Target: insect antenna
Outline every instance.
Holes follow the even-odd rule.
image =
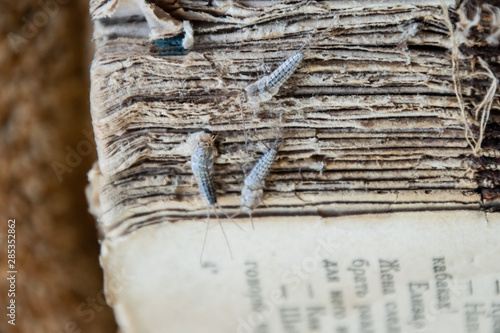
[[[227,218],[231,219],[237,216],[243,212],[241,208],[240,210],[229,217]],[[252,214],[251,212],[249,213],[248,214],[251,221],[252,229],[253,230],[255,230]]]
[[[200,265],[202,265],[202,259],[207,238],[209,227],[209,206],[207,206],[207,215],[206,226],[206,230],[203,243],[202,250],[200,256]]]
[[[270,127],[272,128],[276,128],[277,130],[276,136],[274,142],[270,145],[266,144],[266,140],[269,140],[267,139],[262,139],[259,135],[256,128],[255,130],[254,128],[254,132],[253,136],[255,136],[259,142],[263,144],[267,149],[268,150],[281,146],[285,139],[283,134],[289,132],[289,130],[286,130],[281,127],[279,127],[275,124],[273,124],[277,126]],[[281,120],[279,120],[279,123],[282,124]]]
[[[241,117],[243,130],[244,134],[245,144],[245,150],[248,155],[248,137],[246,129],[245,120],[244,114],[243,107],[242,99],[244,95],[244,91],[243,90],[240,94],[239,102]]]
[[[252,212],[248,213],[250,220],[251,220],[252,230],[255,230],[253,219],[252,213],[250,213]]]
[[[301,52],[303,53],[308,50],[312,47],[313,43],[322,38],[330,33],[335,24],[335,20],[331,20],[333,21],[322,31],[316,36],[313,36],[318,32],[318,28],[315,28],[309,35],[308,33],[309,36],[301,47],[297,52],[297,53]],[[305,5],[305,6],[310,5],[308,4],[312,1],[307,1]]]
[[[213,206],[213,209],[217,219],[217,221],[221,229],[225,239],[226,243],[227,244],[231,259],[233,259],[231,248],[226,234],[221,222],[218,214],[215,208],[215,206]]]
[[[236,215],[234,215],[230,217],[222,208],[218,203],[216,203],[216,207],[222,211],[223,213],[226,217],[226,218],[230,219],[232,223],[236,225],[239,229],[245,232],[246,231],[231,218],[235,216]]]
[[[219,204],[217,203],[216,205],[212,206],[212,208],[217,219],[217,223],[218,223],[221,229],[225,239],[230,255],[231,259],[233,259],[231,248],[226,234],[221,221],[219,215],[216,210],[216,207],[220,209],[229,218],[226,213],[222,210]],[[202,261],[204,250],[206,245],[207,237],[209,229],[210,210],[209,206],[207,206],[207,210],[206,229],[203,244],[201,253],[200,258],[200,265],[202,265]],[[246,231],[244,229],[233,221],[232,221],[237,227],[244,231]]]

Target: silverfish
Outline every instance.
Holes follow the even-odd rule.
[[[247,213],[250,217],[253,229],[254,227],[252,216],[253,210],[261,203],[263,195],[263,190],[265,186],[265,180],[268,175],[277,155],[278,147],[270,148],[258,161],[244,181],[244,185],[241,192],[241,212]]]
[[[284,62],[275,70],[270,74],[249,85],[245,88],[246,96],[249,102],[256,103],[264,102],[270,100],[278,91],[282,85],[295,71],[303,60],[304,56],[303,52],[299,51]]]
[[[204,140],[200,141],[191,158],[191,165],[192,171],[195,176],[200,191],[207,204],[207,225],[202,250],[200,257],[200,265],[202,262],[202,257],[207,238],[209,226],[209,209],[212,208],[214,212],[227,244],[232,259],[232,255],[230,245],[216,209],[217,206],[222,212],[222,209],[217,202],[216,192],[211,174],[214,162],[214,145],[213,147],[214,136],[208,140]]]

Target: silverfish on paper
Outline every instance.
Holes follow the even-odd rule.
[[[222,210],[217,202],[217,198],[213,180],[211,176],[214,162],[214,145],[213,147],[214,136],[209,139],[200,141],[191,158],[191,165],[192,171],[195,177],[200,191],[207,204],[207,225],[202,250],[200,257],[200,263],[201,265],[203,253],[206,243],[209,226],[209,209],[212,208],[216,217],[223,234],[229,250],[232,259],[231,249],[225,232],[216,209],[216,207]]]
[[[245,88],[246,96],[249,102],[254,103],[258,103],[268,101],[276,94],[285,81],[289,79],[294,72],[298,68],[304,57],[303,51],[299,51],[284,62],[275,70],[270,74],[249,85]]]
[[[250,216],[252,224],[252,228],[254,228],[252,213],[255,208],[262,202],[263,192],[265,185],[265,181],[276,158],[278,151],[278,146],[270,149],[263,155],[252,169],[249,175],[245,178],[243,187],[241,193],[241,212],[247,213]]]

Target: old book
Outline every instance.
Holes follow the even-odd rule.
[[[244,279],[228,282],[226,278],[262,267],[277,269],[271,256],[286,256],[278,261],[285,266],[308,251],[318,235],[336,233],[344,221],[355,221],[360,230],[352,233],[354,237],[373,221],[401,219],[411,229],[424,215],[432,224],[415,238],[421,240],[432,230],[439,236],[443,221],[455,229],[453,220],[474,219],[482,226],[498,217],[484,213],[498,206],[498,97],[497,92],[498,8],[485,4],[464,4],[456,12],[453,1],[281,1],[113,1],[91,1],[96,49],[91,72],[91,109],[99,159],[89,175],[88,197],[102,237],[101,261],[105,271],[108,299],[124,332],[183,331],[246,331],[234,318],[244,318],[253,309],[235,295],[245,298]],[[235,258],[231,261],[220,229],[210,228],[204,259],[199,262],[207,217],[207,202],[202,198],[191,169],[191,158],[202,136],[212,137],[215,154],[212,175],[219,206],[209,210],[212,226],[220,216]],[[240,197],[246,176],[257,162],[277,141],[282,142],[265,183],[263,202],[252,213],[256,231],[251,229],[249,215],[241,213]],[[250,331],[274,332],[295,331],[295,321],[314,332],[301,310],[307,302],[299,297],[294,301],[289,319],[286,305],[252,326]],[[289,78],[259,103],[252,102],[248,86],[267,76],[300,52],[303,59]],[[338,245],[342,252],[319,259],[348,267],[338,256],[356,264],[346,245],[357,244],[350,240]],[[444,243],[435,252],[422,252],[422,258],[439,261],[454,243]],[[365,311],[358,306],[371,305],[373,300],[358,305],[348,299],[343,320]],[[486,239],[476,251],[486,251],[488,232],[476,229],[477,237]],[[409,255],[401,240],[395,245],[401,255]],[[393,254],[377,254],[365,263],[381,260]],[[331,331],[331,317],[318,331]],[[369,256],[371,247],[358,244]],[[463,269],[464,264],[459,261],[452,269]],[[242,234],[231,221],[247,230]],[[346,281],[346,289],[359,287]],[[215,296],[213,308],[207,297]],[[423,275],[423,282],[435,277]],[[224,322],[225,312],[233,314]],[[379,323],[371,320],[376,332]],[[463,229],[455,232],[466,237]]]

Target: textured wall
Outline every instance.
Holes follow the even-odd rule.
[[[3,1],[0,5],[0,152],[0,196],[0,239],[1,257],[0,304],[1,310],[0,332],[112,332],[116,330],[111,310],[102,305],[102,272],[98,262],[98,246],[94,219],[88,214],[84,193],[86,174],[96,157],[95,149],[87,137],[92,138],[88,101],[89,87],[89,65],[91,57],[91,35],[87,0],[25,0],[21,1]],[[17,314],[15,327],[8,325],[5,316],[7,297],[6,273],[7,223],[8,218],[16,218],[17,253],[16,268],[18,272],[16,291]]]

